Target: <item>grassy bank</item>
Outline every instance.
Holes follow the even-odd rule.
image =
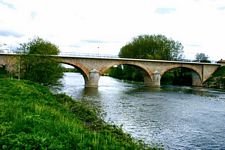
[[[205,87],[214,88],[216,88],[225,89],[225,66],[224,66],[220,68],[214,73],[213,74],[204,84]]]
[[[63,94],[57,95],[53,95],[48,88],[39,85],[28,81],[23,81],[0,79],[0,149],[83,149],[151,149],[146,147],[142,143],[134,141],[128,134],[124,134],[121,129],[114,126],[107,125],[107,124],[96,116],[96,110],[89,105],[79,102],[75,102],[69,97]]]

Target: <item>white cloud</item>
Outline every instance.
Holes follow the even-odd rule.
[[[152,0],[93,0],[15,0],[0,0],[0,31],[11,31],[8,33],[16,33],[24,37],[6,36],[0,33],[0,40],[12,45],[16,43],[25,42],[29,39],[35,36],[39,36],[47,40],[51,41],[60,46],[61,50],[66,51],[92,53],[108,53],[117,54],[120,48],[134,37],[143,34],[162,34],[179,41],[184,45],[185,49],[186,58],[193,58],[197,52],[203,52],[210,56],[211,59],[216,59],[225,58],[225,53],[222,52],[225,50],[224,39],[225,31],[224,29],[225,23],[224,19],[225,15],[224,7],[225,1],[215,0]]]
[[[154,11],[157,13],[162,14],[169,14],[174,12],[177,10],[174,8],[158,8]]]

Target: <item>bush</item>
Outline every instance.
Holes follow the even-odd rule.
[[[27,43],[21,44],[21,46],[19,49],[19,53],[23,54],[20,60],[21,72],[21,77],[25,79],[29,80],[46,85],[52,85],[59,84],[59,80],[63,75],[63,67],[59,64],[55,58],[49,57],[51,55],[58,55],[59,51],[58,47],[51,43],[42,39],[38,38],[35,39]]]

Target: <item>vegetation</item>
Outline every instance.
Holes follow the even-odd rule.
[[[209,63],[211,62],[207,59],[210,58],[204,53],[197,53],[195,57],[195,61],[198,62],[202,62]]]
[[[132,41],[121,48],[119,55],[119,57],[126,58],[149,59],[162,60],[181,60],[182,58],[183,52],[183,48],[182,44],[178,42],[168,38],[162,35],[141,35],[136,38],[132,39],[134,40]]]
[[[5,66],[1,66],[0,69],[0,78],[6,78],[8,75],[7,71]]]
[[[191,70],[187,68],[177,68],[168,71],[162,76],[161,80],[161,84],[164,85],[182,85],[191,86],[192,84],[192,70]],[[119,65],[116,67],[114,67],[110,69],[107,73],[109,76],[123,80],[134,81],[143,82],[145,73],[143,70],[134,66],[123,65]]]
[[[0,89],[0,149],[6,150],[10,149],[86,149],[151,149],[139,142],[135,142],[128,134],[124,134],[120,128],[108,125],[96,116],[96,110],[82,102],[74,102],[70,97],[63,95],[65,94],[54,95],[49,92],[48,88],[44,87],[30,81],[0,79],[1,88]]]
[[[225,89],[225,66],[224,66],[220,68],[204,83],[205,88],[206,87],[215,88],[221,88]]]
[[[20,59],[19,62],[19,66],[20,74],[21,78],[25,79],[39,83],[46,85],[51,85],[59,83],[58,81],[63,75],[63,67],[53,58],[48,57],[48,55],[58,55],[59,51],[58,47],[51,43],[40,38],[37,38],[27,43],[21,44],[21,46],[19,49],[19,53],[23,54]]]
[[[144,71],[141,69],[134,66],[128,65],[119,65],[116,67],[114,67],[108,70],[107,75],[109,75],[109,76],[123,80],[140,81],[141,83],[144,79]]]
[[[64,66],[63,71],[64,72],[80,72],[79,69],[75,68],[65,68]]]
[[[142,35],[135,38],[129,43],[122,47],[119,54],[119,57],[128,58],[146,59],[165,60],[181,60],[183,56],[183,48],[182,44],[177,41],[175,41],[166,37],[162,35]],[[122,65],[120,65],[116,68],[112,68],[108,71],[108,75],[116,78],[135,81],[143,81],[144,73],[146,73],[142,70],[134,66]],[[168,79],[172,76],[173,80],[175,78],[175,74],[173,74],[174,72],[180,72],[179,68],[177,71],[176,70],[170,73],[169,76],[164,78],[164,79]],[[180,73],[176,73],[177,76]]]
[[[182,85],[191,86],[192,84],[192,71],[190,69],[186,68],[175,68],[177,69],[173,69],[167,72],[162,76],[161,80],[161,84],[166,85]]]

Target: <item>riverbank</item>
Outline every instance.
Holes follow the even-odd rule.
[[[3,149],[152,149],[139,142],[135,141],[131,136],[122,132],[122,129],[112,125],[107,124],[97,116],[96,109],[93,109],[91,105],[86,104],[82,102],[75,102],[69,97],[63,94],[53,95],[48,88],[39,85],[32,82],[26,81],[11,80],[5,79],[0,79],[0,117],[1,121],[0,124],[0,148]]]
[[[224,66],[220,68],[214,73],[212,75],[203,85],[205,87],[210,88],[225,89],[225,66]]]

